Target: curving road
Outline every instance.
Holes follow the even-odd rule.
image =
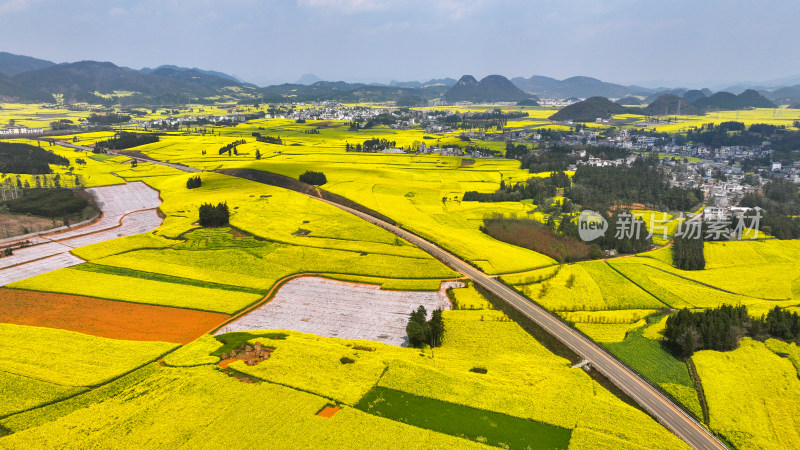
[[[456,271],[465,275],[475,282],[506,302],[570,348],[575,353],[589,362],[595,368],[647,411],[662,424],[694,449],[727,449],[728,447],[701,424],[631,370],[593,342],[565,324],[558,318],[507,286],[432,243],[401,228],[362,212],[335,202],[303,193],[306,195],[341,209],[390,232],[419,247]],[[201,171],[197,169],[179,166],[174,167],[186,171]],[[153,162],[174,166],[167,163],[151,160]]]
[[[589,361],[591,365],[633,399],[661,423],[694,449],[728,449],[723,443],[692,417],[675,405],[666,397],[642,379],[628,367],[618,361],[604,350],[548,312],[507,286],[432,243],[403,229],[351,208],[328,200],[318,198],[319,200],[341,209],[391,232],[424,250],[453,269],[463,274],[509,304],[566,345],[581,357]]]

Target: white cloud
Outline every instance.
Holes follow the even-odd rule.
[[[21,12],[29,9],[30,7],[36,1],[28,0],[8,0],[0,2],[0,15],[8,13]]]
[[[390,2],[385,0],[296,0],[299,6],[304,8],[315,9],[321,8],[347,14],[380,10],[385,9],[390,6]]]
[[[114,17],[119,17],[124,16],[128,14],[127,10],[121,7],[114,7],[109,10],[108,15]]]

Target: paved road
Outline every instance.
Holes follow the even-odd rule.
[[[696,449],[727,449],[725,445],[698,422],[675,405],[626,366],[619,362],[594,343],[577,332],[546,311],[515,291],[434,244],[407,231],[359,211],[327,200],[321,200],[383,228],[416,245],[455,270],[465,275],[509,304],[562,342],[583,358],[589,361],[594,368],[604,375],[670,430],[692,447]]]

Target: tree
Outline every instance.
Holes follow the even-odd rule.
[[[299,176],[299,181],[309,184],[317,186],[322,185],[327,183],[327,179],[323,172],[307,171]]]
[[[205,203],[199,207],[199,222],[201,226],[213,228],[227,226],[229,223],[230,212],[227,203],[220,203],[216,206]]]
[[[256,148],[255,158],[256,160],[260,160],[261,158],[261,154],[259,150],[257,149]]]
[[[445,330],[445,327],[442,316],[442,309],[437,309],[433,311],[431,320],[428,323],[430,331],[430,343],[431,347],[435,347],[441,345],[441,341]]]
[[[442,316],[442,309],[437,309],[433,311],[431,319],[427,320],[427,312],[424,306],[420,305],[416,310],[412,311],[409,315],[409,321],[406,328],[410,346],[420,348],[427,344],[433,347],[440,346],[445,327]]]
[[[200,176],[195,176],[188,179],[187,180],[186,185],[187,189],[192,189],[196,188],[201,187],[202,183]]]
[[[694,239],[689,237],[678,236],[673,240],[672,253],[674,267],[684,270],[702,270],[705,268],[704,247],[704,243],[702,236],[698,239]]]
[[[424,346],[426,341],[426,334],[423,325],[416,321],[410,321],[407,325],[406,330],[408,337],[410,345],[414,347],[420,348]]]

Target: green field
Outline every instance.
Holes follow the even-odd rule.
[[[511,449],[567,449],[571,431],[509,416],[466,407],[383,388],[374,388],[355,407],[368,413],[427,429],[455,436],[461,436],[479,442]]]

